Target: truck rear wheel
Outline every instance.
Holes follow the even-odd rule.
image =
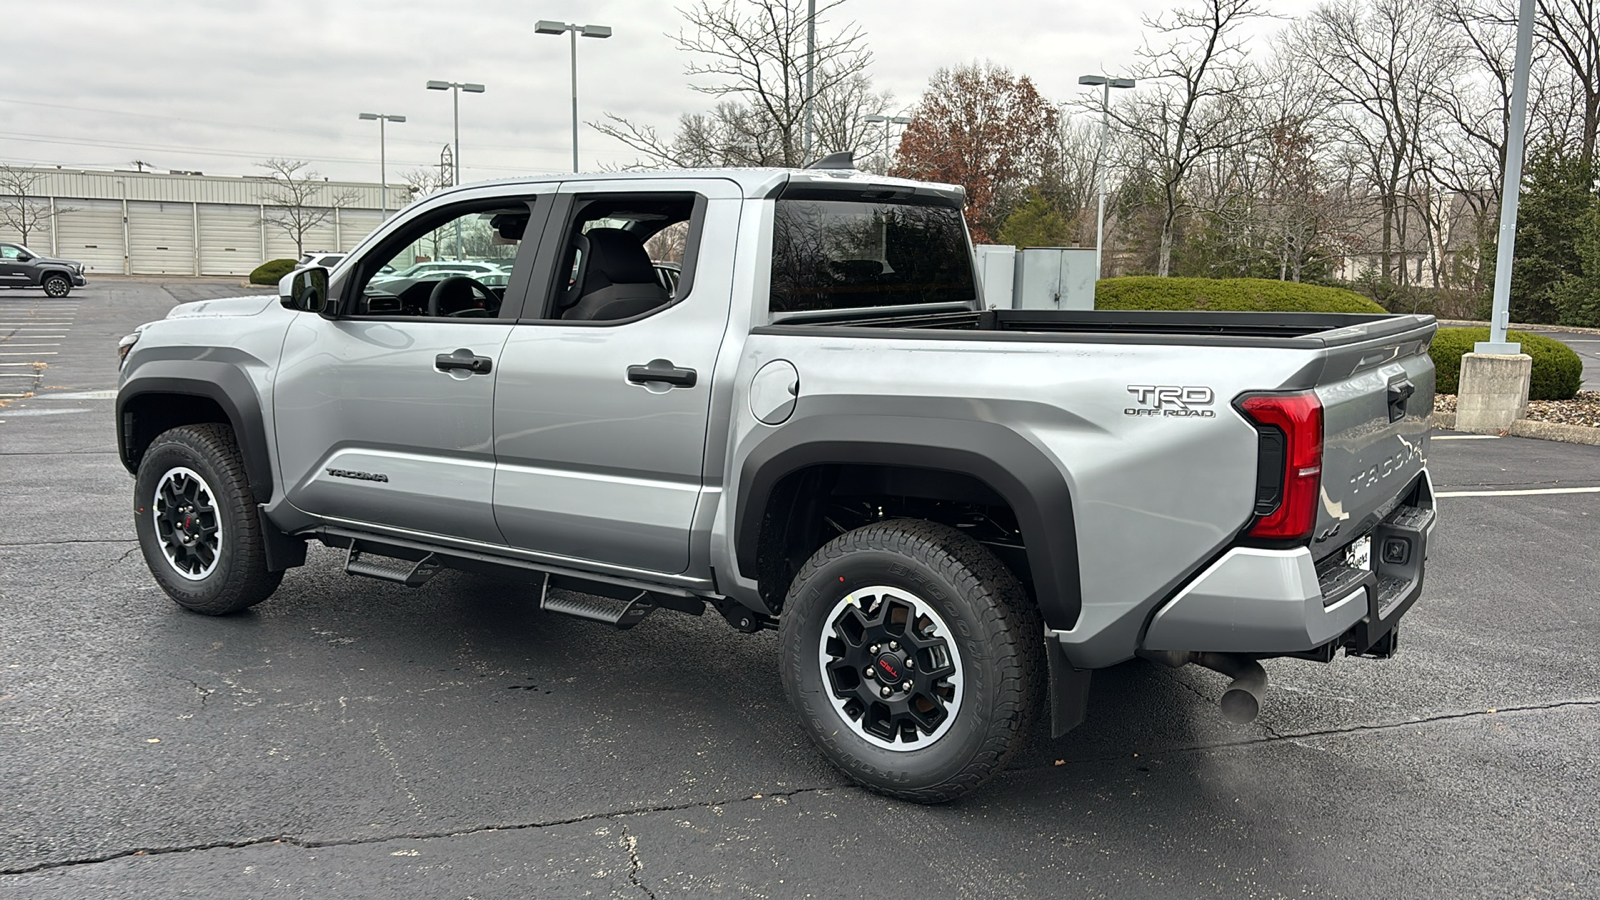
[[[793,579],[779,628],[784,685],[810,736],[834,764],[862,785],[888,795],[920,802],[944,802],[966,794],[1004,767],[1025,739],[1044,687],[1042,628],[1036,609],[1012,573],[976,541],[948,526],[917,520],[889,520],[845,533],[816,552]]]
[[[240,611],[266,599],[280,584],[283,572],[268,572],[257,506],[231,429],[226,425],[211,423],[178,427],[158,435],[142,457],[135,483],[136,533],[148,567],[162,589],[184,608],[204,614],[219,615]]]

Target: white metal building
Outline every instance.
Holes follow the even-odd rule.
[[[82,262],[90,274],[246,275],[266,260],[297,257],[292,235],[269,222],[268,178],[39,168],[29,170],[41,176],[33,187],[34,195],[56,213],[28,238],[34,252]],[[305,235],[305,251],[351,249],[381,222],[379,184],[327,181],[326,196],[352,195],[354,199]],[[405,187],[389,185],[389,213],[410,201]],[[0,225],[0,240],[17,241],[21,236]]]

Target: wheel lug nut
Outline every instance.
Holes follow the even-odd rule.
[[[913,684],[909,679],[901,684],[901,689],[907,691],[911,690]]]
[[[876,678],[876,671],[873,667],[869,667],[865,669],[865,675],[870,678]]]
[[[915,669],[915,660],[911,658],[906,658],[905,664],[907,669]]]
[[[889,687],[886,686],[880,689],[880,696],[886,698],[890,696],[892,692]]]
[[[881,648],[879,644],[874,644],[869,647],[869,653],[875,654],[879,653]]]
[[[890,641],[889,645],[891,650],[898,650],[899,648],[898,642],[894,641]]]

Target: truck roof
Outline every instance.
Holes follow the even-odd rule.
[[[739,184],[746,198],[767,198],[788,184],[803,184],[820,188],[877,189],[941,196],[960,204],[964,199],[964,188],[958,185],[919,181],[871,173],[853,169],[801,169],[766,167],[765,168],[674,168],[592,173],[571,173],[516,177],[467,184],[441,191],[439,195],[489,186],[593,181],[642,180],[654,181],[678,179],[723,178]]]

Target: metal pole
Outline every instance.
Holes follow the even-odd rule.
[[[808,0],[807,37],[807,58],[805,88],[804,129],[804,155],[803,166],[810,163],[813,153],[814,113],[813,91],[815,60],[815,25],[816,5],[815,0]]]
[[[571,82],[573,169],[574,174],[579,171],[578,144],[579,121],[578,114],[578,70],[576,61],[578,28],[569,28],[571,40]]]
[[[460,85],[453,85],[452,90],[454,110],[454,140],[453,163],[454,171],[453,176],[454,184],[459,186],[461,182],[461,166],[459,152],[459,101]],[[460,261],[462,257],[462,246],[460,221],[457,217],[455,224],[455,241],[456,247],[455,260]]]
[[[1103,278],[1103,243],[1106,187],[1103,161],[1109,126],[1109,99],[1110,83],[1108,79],[1103,88],[1103,110],[1102,127],[1096,159],[1096,174],[1098,185],[1098,202],[1096,248],[1096,279]]]
[[[1520,344],[1506,342],[1506,333],[1509,322],[1509,298],[1525,140],[1526,105],[1530,64],[1534,0],[1521,0],[1519,14],[1514,74],[1505,160],[1490,340],[1476,343],[1474,353],[1511,355],[1521,352]]]
[[[386,117],[380,117],[380,221],[385,221],[387,217],[386,170]]]

